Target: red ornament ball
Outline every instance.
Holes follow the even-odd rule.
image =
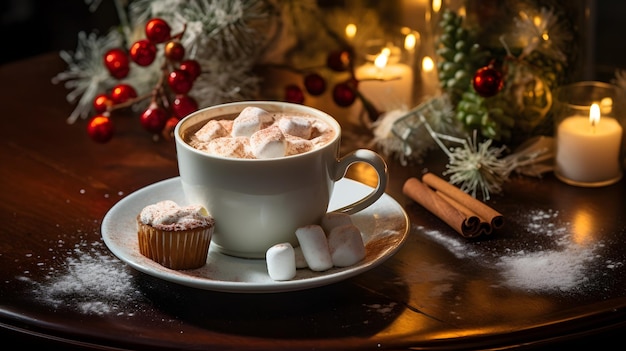
[[[315,96],[318,96],[324,93],[326,89],[326,82],[324,78],[320,74],[316,73],[309,73],[304,78],[304,85],[308,93]]]
[[[351,56],[348,50],[340,50],[338,51],[334,51],[330,53],[327,57],[327,61],[326,63],[327,67],[334,71],[339,72],[343,72],[347,70],[350,66]]]
[[[194,98],[188,95],[180,94],[175,97],[172,105],[172,109],[176,117],[182,118],[195,111],[198,110],[198,104]]]
[[[300,87],[294,84],[290,84],[285,87],[285,101],[292,103],[303,104],[305,99],[304,93]]]
[[[171,61],[177,62],[182,60],[185,55],[185,48],[180,42],[176,40],[172,40],[165,44],[164,53],[165,57]]]
[[[180,69],[175,69],[169,73],[168,78],[168,84],[172,90],[176,94],[184,94],[188,93],[191,89],[193,85],[193,81],[188,74],[184,71]]]
[[[114,134],[114,124],[108,116],[104,115],[96,115],[89,120],[87,127],[87,132],[90,138],[95,141],[101,143],[105,143],[111,140]]]
[[[174,138],[174,131],[180,119],[176,117],[170,117],[166,122],[166,123],[161,133],[163,137],[167,140],[173,140]]]
[[[145,129],[149,132],[157,134],[157,133],[161,133],[169,117],[167,111],[159,106],[155,103],[151,103],[149,107],[141,114],[140,118],[140,122],[144,129]]]
[[[98,94],[94,99],[93,104],[94,110],[98,113],[104,113],[113,103],[110,97],[106,94]]]
[[[501,72],[490,65],[481,68],[477,70],[474,76],[472,81],[474,89],[479,95],[486,98],[491,97],[495,95],[502,89],[504,84],[502,74]]]
[[[141,39],[143,40],[139,40],[132,45],[129,51],[131,59],[136,63],[141,66],[148,66],[154,62],[157,53],[157,49],[154,43],[146,39]]]
[[[201,67],[198,61],[192,59],[188,59],[182,61],[179,66],[179,69],[186,72],[190,77],[193,81],[194,80],[200,75],[201,71]]]
[[[104,56],[104,64],[107,69],[113,78],[120,79],[124,78],[128,75],[130,68],[129,63],[129,59],[127,53],[123,50],[119,48],[114,48],[107,51]]]
[[[111,101],[115,104],[123,103],[129,100],[137,97],[137,93],[135,89],[131,85],[125,84],[119,84],[114,86],[110,94]]]
[[[146,37],[153,43],[162,43],[170,39],[171,35],[171,28],[168,23],[164,20],[160,18],[152,18],[146,23],[145,30]]]
[[[347,81],[336,84],[333,89],[332,96],[333,100],[338,106],[345,107],[351,106],[355,101],[357,97],[356,90],[356,82]]]

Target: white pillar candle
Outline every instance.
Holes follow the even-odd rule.
[[[591,107],[590,116],[573,115],[565,118],[557,127],[557,152],[556,157],[557,175],[567,182],[568,180],[574,183],[588,184],[610,182],[620,178],[622,174],[620,159],[621,138],[623,133],[622,128],[616,119],[608,117],[600,118],[599,106],[595,104]]]
[[[374,63],[368,62],[358,67],[355,71],[355,77],[359,81],[358,88],[360,92],[364,96],[377,108],[379,112],[385,112],[396,109],[403,108],[408,109],[413,107],[413,85],[414,75],[413,70],[409,65],[398,62],[389,62],[389,53],[382,52],[376,59]]]

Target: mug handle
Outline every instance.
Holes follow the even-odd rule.
[[[359,149],[350,153],[339,159],[336,168],[334,181],[337,181],[344,177],[349,167],[353,164],[359,162],[364,162],[372,166],[378,175],[378,183],[375,189],[369,194],[363,198],[357,201],[333,211],[334,212],[353,214],[362,210],[369,206],[379,199],[385,192],[388,180],[388,170],[387,165],[380,155],[370,150],[364,149]]]

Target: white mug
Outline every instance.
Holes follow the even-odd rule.
[[[378,174],[378,183],[371,193],[359,200],[335,211],[353,214],[371,205],[384,194],[388,178],[387,165],[380,155],[368,149],[356,150],[340,158],[339,153],[341,130],[339,123],[329,115],[319,110],[302,105],[282,102],[264,101],[248,101],[222,104],[202,109],[187,116],[178,123],[174,131],[180,177],[186,199],[191,203],[204,205],[215,220],[215,227],[212,243],[222,253],[238,257],[251,258],[264,258],[267,250],[275,244],[286,242],[297,245],[295,230],[301,226],[318,223],[327,210],[335,182],[344,177],[349,166],[357,162],[364,162],[371,165]],[[247,106],[255,106],[271,112],[306,114],[321,120],[334,129],[334,137],[323,146],[301,154],[269,159],[244,159],[215,156],[190,146],[185,140],[190,128],[214,118],[234,117]]]

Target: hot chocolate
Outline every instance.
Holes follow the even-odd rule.
[[[349,198],[355,201],[335,210],[347,214],[356,213],[378,200],[385,190],[388,176],[386,164],[380,156],[371,150],[359,149],[339,157],[341,126],[333,117],[321,111],[304,105],[275,101],[245,101],[212,106],[192,113],[177,124],[174,132],[181,185],[188,203],[203,205],[215,220],[215,231],[211,241],[212,247],[224,254],[248,258],[265,258],[269,248],[279,243],[290,243],[294,248],[298,243],[295,231],[299,227],[319,222],[328,210],[335,183],[342,179],[351,165],[361,161],[372,166],[378,176],[378,185],[368,194],[355,194]]]
[[[215,156],[248,159],[263,159],[276,158],[300,154],[319,148],[334,139],[336,131],[324,121],[311,115],[281,112],[269,112],[258,107],[245,107],[237,116],[226,116],[220,119],[212,119],[197,128],[191,128],[185,139],[188,144],[197,149]]]

